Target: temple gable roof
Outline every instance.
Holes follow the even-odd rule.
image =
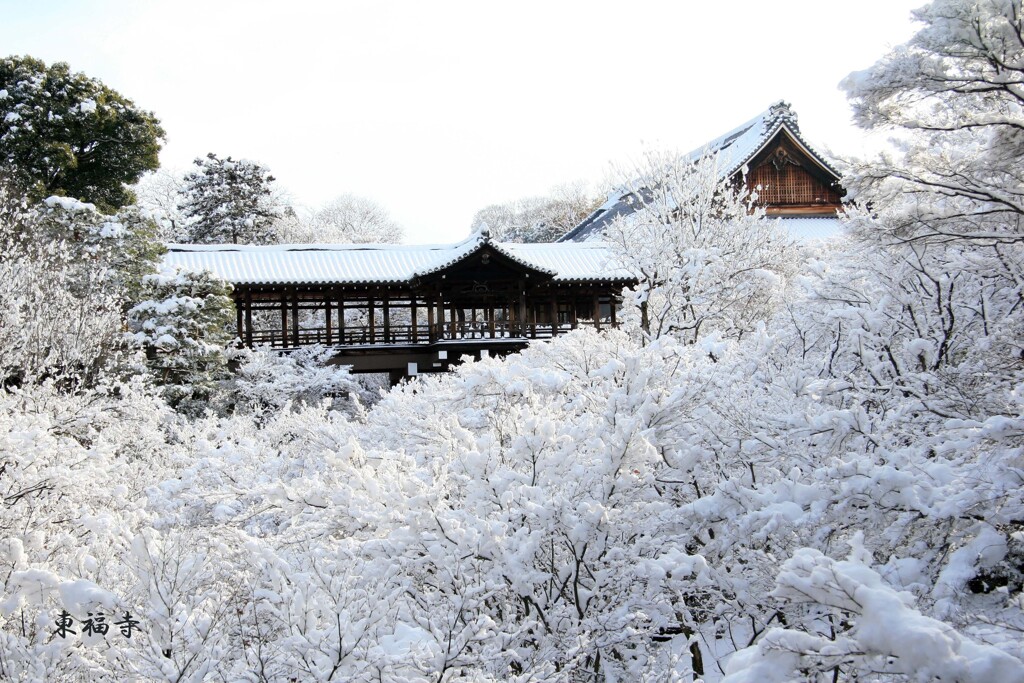
[[[824,185],[838,186],[840,175],[828,159],[813,148],[801,134],[796,115],[788,103],[780,100],[755,117],[683,156],[683,159],[696,163],[705,154],[716,155],[719,180],[745,176],[754,162],[761,162],[766,152],[774,152],[777,146],[784,145],[792,151],[793,158]],[[559,242],[579,242],[598,238],[615,219],[635,213],[643,207],[645,197],[641,196],[647,188],[625,188],[612,193],[604,203],[582,222],[561,238]],[[838,232],[839,226],[832,210],[832,216],[815,218],[823,222],[816,232],[821,234]]]

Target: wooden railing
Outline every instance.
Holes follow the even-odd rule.
[[[253,330],[252,345],[268,345],[279,348],[289,348],[319,344],[327,346],[358,346],[392,344],[400,345],[427,344],[449,340],[482,340],[543,339],[567,332],[578,326],[592,326],[593,322],[579,321],[575,325],[566,323],[458,322],[447,322],[442,326],[413,325],[367,326],[347,326],[342,330],[333,328],[329,336],[327,328],[301,328],[297,330],[298,340],[290,329],[286,336],[282,330]]]

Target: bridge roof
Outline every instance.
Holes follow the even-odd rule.
[[[625,281],[633,278],[617,261],[611,249],[601,242],[538,244],[522,244],[491,242],[488,235],[478,233],[454,245],[401,245],[367,244],[326,245],[318,244],[257,246],[228,244],[216,245],[169,244],[163,259],[164,265],[191,270],[208,270],[232,284],[263,285],[290,284],[407,284],[423,275],[440,271],[487,245],[524,266],[553,275],[554,282]]]

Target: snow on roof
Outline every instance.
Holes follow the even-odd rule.
[[[579,243],[503,243],[501,247],[518,255],[522,261],[532,264],[538,268],[556,272],[555,281],[630,280],[635,277],[617,260],[613,248],[603,243],[595,241],[583,244]]]
[[[843,234],[844,228],[841,220],[837,217],[781,217],[780,225],[795,241],[806,244],[821,241],[830,240]]]
[[[163,265],[191,270],[208,270],[230,283],[257,285],[292,284],[371,284],[406,283],[419,276],[446,268],[488,243],[501,253],[530,268],[553,274],[556,281],[629,280],[631,275],[617,264],[610,249],[601,243],[573,244],[529,244],[491,243],[486,235],[477,234],[455,245],[276,245],[270,246],[169,244],[163,259]]]
[[[752,119],[719,137],[686,154],[683,158],[696,163],[704,154],[716,155],[719,181],[731,177],[754,158],[780,131],[785,130],[804,151],[837,179],[840,174],[810,146],[800,133],[796,115],[788,103],[780,100]],[[606,202],[572,230],[558,240],[562,242],[587,240],[597,238],[615,218],[637,212],[643,205],[635,200],[635,188],[614,192]]]

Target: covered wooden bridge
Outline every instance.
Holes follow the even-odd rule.
[[[238,337],[247,347],[263,344],[285,350],[318,343],[336,349],[336,363],[351,365],[354,372],[389,372],[394,377],[443,370],[465,355],[501,354],[520,349],[533,340],[549,338],[582,325],[615,326],[619,291],[633,280],[603,243],[529,244],[496,243],[483,231],[456,245],[418,246],[394,245],[170,245],[164,263],[192,270],[208,270],[234,285]]]

